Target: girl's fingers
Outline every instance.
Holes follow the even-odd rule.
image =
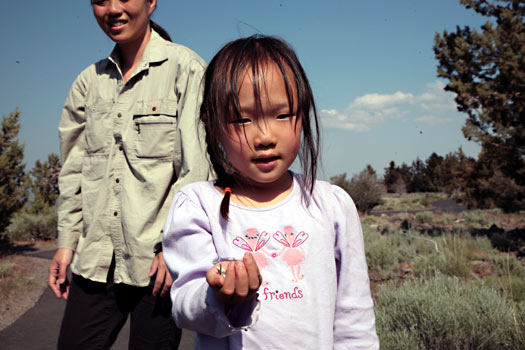
[[[244,264],[245,265],[248,277],[248,283],[249,293],[252,294],[257,291],[261,284],[262,280],[258,267],[254,258],[251,253],[246,253],[243,258]]]
[[[230,303],[230,299],[232,299],[235,293],[236,287],[236,280],[235,261],[231,261],[227,263],[226,271],[226,275],[223,285],[221,289],[221,293],[223,296],[223,301]],[[224,263],[223,266],[224,268]]]
[[[224,283],[224,277],[219,273],[218,272],[218,267],[221,266],[221,271],[222,269],[226,270],[227,262],[222,262],[217,264],[208,271],[206,275],[206,279],[208,284],[214,289],[221,289]]]
[[[247,253],[242,260],[232,261],[224,261],[216,265],[206,273],[206,277],[208,284],[212,287],[220,300],[225,303],[230,305],[243,303],[253,295],[258,289],[262,282],[261,276],[255,260],[251,254]],[[225,278],[219,271],[226,271]]]
[[[242,303],[245,299],[249,293],[248,278],[248,274],[245,267],[243,260],[236,260],[235,263],[235,272],[236,276],[235,287],[235,292],[234,303]]]

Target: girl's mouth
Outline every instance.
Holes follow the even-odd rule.
[[[253,161],[257,167],[258,168],[262,171],[271,171],[277,164],[277,163],[280,158],[279,156],[272,156],[268,157],[254,158]]]
[[[263,163],[261,164],[268,163],[269,163],[279,159],[281,157],[277,156],[268,156],[270,157],[265,157],[255,158],[254,157],[253,162],[258,163]]]

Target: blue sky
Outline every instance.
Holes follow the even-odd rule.
[[[465,139],[460,131],[466,116],[456,111],[453,96],[442,89],[446,82],[436,77],[436,62],[432,49],[435,32],[454,31],[456,25],[478,27],[487,19],[460,5],[458,0],[338,0],[293,0],[286,1],[220,0],[159,0],[153,19],[168,30],[174,40],[191,48],[208,62],[222,45],[231,40],[256,33],[275,35],[285,39],[295,48],[311,82],[322,124],[322,170],[319,177],[325,179],[344,172],[350,175],[356,174],[370,164],[381,174],[390,161],[410,163],[418,157],[425,160],[433,151],[443,156],[462,147],[467,155],[477,157],[479,146]],[[4,3],[0,15],[0,115],[7,115],[18,107],[21,113],[20,141],[25,144],[26,169],[32,168],[36,159],[45,160],[50,152],[58,153],[58,125],[61,109],[71,84],[83,68],[109,54],[114,44],[100,31],[93,17],[89,0],[61,0],[49,1],[17,0]]]

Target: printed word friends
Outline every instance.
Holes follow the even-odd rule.
[[[263,291],[264,299],[265,300],[272,300],[277,301],[282,300],[301,299],[303,298],[303,294],[302,290],[297,287],[294,288],[293,292],[286,291],[282,292],[278,291],[279,290],[274,291],[270,291],[270,289],[266,287]]]

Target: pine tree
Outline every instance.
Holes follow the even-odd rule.
[[[25,171],[25,163],[23,163],[24,155],[24,146],[19,144],[18,140],[20,114],[17,109],[8,116],[2,116],[0,135],[0,233],[4,231],[8,224],[12,215],[23,206],[27,199],[28,187],[29,183]]]
[[[524,202],[525,188],[525,56],[525,3],[521,0],[459,0],[464,6],[491,19],[481,26],[481,31],[466,26],[462,28],[458,26],[455,32],[436,34],[434,50],[438,64],[438,76],[448,80],[445,90],[454,92],[458,110],[467,114],[468,118],[462,130],[466,137],[479,143],[482,148],[479,159],[488,170],[483,176],[472,182],[475,186],[491,182],[490,177],[496,177],[498,181],[512,183],[520,192],[513,210],[519,210]]]
[[[37,160],[33,169],[29,173],[31,177],[31,189],[34,197],[32,202],[31,211],[37,213],[44,211],[54,205],[59,193],[58,188],[58,175],[61,167],[59,157],[56,153],[50,153],[48,157],[47,161],[41,162]]]

